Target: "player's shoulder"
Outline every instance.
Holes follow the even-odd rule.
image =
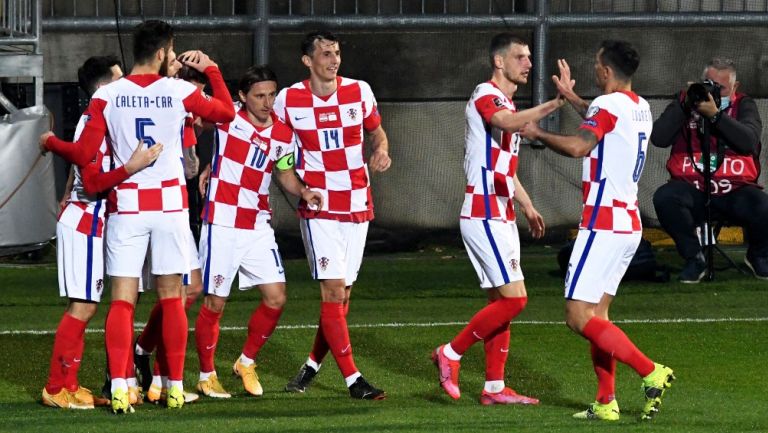
[[[274,139],[285,142],[291,142],[293,138],[293,130],[284,122],[273,112],[271,115],[273,122],[272,132],[271,135]]]
[[[503,93],[499,88],[489,81],[487,81],[478,84],[473,91],[470,100],[476,100],[484,96],[490,96],[503,98],[505,97]]]

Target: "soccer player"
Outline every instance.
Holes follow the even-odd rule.
[[[133,176],[110,193],[108,206],[111,220],[107,227],[107,272],[112,278],[112,301],[106,323],[105,339],[108,350],[113,413],[125,413],[134,411],[129,403],[125,367],[132,351],[134,307],[138,290],[138,283],[148,245],[151,245],[152,273],[157,275],[157,290],[163,310],[162,338],[169,368],[168,408],[181,408],[184,402],[182,377],[187,336],[187,320],[182,300],[181,275],[189,270],[188,245],[188,221],[185,183],[181,161],[181,131],[187,114],[191,112],[211,121],[229,122],[235,117],[230,97],[217,66],[208,56],[199,51],[186,53],[181,57],[184,64],[207,73],[213,89],[213,99],[206,98],[191,83],[166,77],[168,65],[175,59],[173,31],[170,25],[161,21],[149,20],[138,25],[134,33],[134,66],[129,76],[100,88],[94,95],[89,108],[91,116],[78,143],[82,154],[89,158],[103,138],[109,133],[115,159],[119,166],[133,151],[136,137],[149,145],[159,142],[165,143],[166,149],[152,166]]]
[[[388,142],[372,90],[367,83],[337,75],[341,60],[339,40],[327,30],[307,34],[302,43],[302,62],[309,70],[310,78],[280,91],[275,101],[274,110],[278,117],[295,131],[297,146],[296,172],[307,186],[323,195],[323,208],[315,209],[304,200],[299,204],[300,226],[312,276],[321,283],[321,308],[319,324],[314,345],[307,361],[296,376],[286,386],[287,391],[304,392],[316,374],[329,349],[340,369],[352,398],[365,399],[384,399],[385,392],[370,385],[361,375],[354,363],[346,320],[352,286],[357,277],[361,263],[369,221],[373,219],[373,206],[368,168],[375,172],[386,172],[392,162],[388,154]],[[371,139],[372,153],[366,165],[363,154],[364,130]]]
[[[466,249],[480,281],[481,288],[486,291],[488,303],[452,341],[436,348],[431,357],[438,369],[441,387],[454,399],[460,398],[459,379],[460,359],[470,346],[482,340],[484,344],[486,357],[486,381],[479,400],[483,405],[502,404],[538,404],[537,399],[520,395],[504,384],[504,373],[510,342],[510,323],[524,308],[528,301],[520,262],[520,245],[513,202],[515,198],[524,214],[535,239],[543,236],[545,228],[543,218],[535,208],[516,174],[520,139],[517,130],[529,121],[537,121],[562,106],[565,100],[557,98],[530,109],[518,111],[512,101],[518,86],[526,84],[532,66],[528,44],[511,33],[500,33],[492,39],[489,50],[490,64],[493,70],[491,79],[476,87],[466,107],[465,158],[464,168],[467,179],[465,198],[461,212],[460,229]]]
[[[109,402],[93,396],[90,390],[79,386],[77,375],[80,367],[84,348],[84,334],[86,326],[95,313],[103,290],[103,229],[104,225],[105,197],[103,193],[154,161],[162,149],[161,145],[145,149],[138,147],[126,165],[110,171],[111,158],[106,142],[102,141],[95,158],[83,166],[73,166],[71,172],[72,184],[57,222],[57,264],[60,295],[68,298],[69,304],[56,331],[48,381],[42,392],[42,402],[47,406],[78,409],[93,409],[95,403],[105,406]],[[91,96],[98,88],[122,77],[119,61],[114,56],[89,57],[78,71],[79,86]],[[77,141],[90,115],[87,110],[79,120],[74,137]],[[46,133],[41,138],[42,145],[52,133]]]
[[[609,40],[602,42],[596,55],[594,68],[597,84],[603,94],[588,104],[574,93],[568,65],[563,59],[559,61],[561,76],[552,78],[559,91],[585,118],[575,135],[565,136],[544,131],[531,121],[521,131],[522,136],[542,142],[556,152],[574,158],[583,157],[583,173],[582,178],[584,207],[575,246],[571,255],[565,281],[566,319],[567,326],[590,342],[593,365],[598,379],[597,399],[584,411],[574,414],[577,419],[619,420],[619,407],[615,397],[615,369],[617,360],[628,365],[641,376],[646,399],[640,419],[650,419],[658,412],[663,394],[675,378],[672,369],[654,362],[639,350],[620,328],[610,321],[608,311],[619,284],[641,240],[642,229],[637,196],[638,184],[646,158],[647,141],[652,130],[652,115],[647,102],[632,91],[632,77],[639,64],[639,54],[628,42]]]
[[[286,301],[284,268],[270,223],[269,190],[273,169],[277,168],[277,177],[285,190],[299,197],[310,206],[322,209],[323,195],[306,187],[298,178],[293,168],[294,158],[293,131],[272,112],[277,89],[277,76],[266,66],[255,66],[248,69],[239,82],[239,105],[236,117],[232,122],[217,125],[216,147],[211,165],[207,166],[200,178],[200,191],[207,191],[202,214],[203,223],[200,246],[205,298],[195,324],[195,336],[200,365],[198,391],[210,397],[227,399],[231,396],[222,386],[215,371],[214,360],[219,332],[219,324],[235,275],[239,274],[239,288],[244,291],[258,286],[263,300],[250,317],[246,342],[233,367],[234,373],[241,378],[246,392],[257,397],[263,394],[254,360],[276,327]]]

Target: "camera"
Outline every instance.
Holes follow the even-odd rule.
[[[687,90],[685,103],[688,108],[695,108],[699,103],[708,101],[708,95],[711,94],[715,104],[719,109],[721,101],[721,86],[717,83],[709,79],[707,79],[700,82],[691,84]]]

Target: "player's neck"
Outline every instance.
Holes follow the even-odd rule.
[[[518,86],[517,84],[504,78],[504,77],[497,74],[494,74],[491,80],[502,92],[506,96],[511,100],[513,98]]]
[[[632,92],[631,81],[626,82],[614,80],[610,80],[612,81],[607,82],[604,90],[604,94],[608,94],[616,92]]]
[[[250,112],[247,112],[247,116],[251,123],[255,126],[259,128],[265,128],[271,126],[273,123],[272,117],[268,116],[266,120],[264,121],[259,120],[255,115]]]
[[[150,64],[138,64],[133,66],[129,75],[159,74],[159,68],[154,65]]]
[[[311,76],[309,80],[309,84],[311,92],[315,95],[321,97],[325,97],[330,95],[337,91],[338,84],[335,76],[332,80],[324,80],[320,78],[315,76]]]

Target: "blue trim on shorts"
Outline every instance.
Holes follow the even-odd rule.
[[[211,256],[212,234],[212,224],[207,223],[208,231],[207,248],[207,252],[205,264],[205,272],[203,276],[203,293],[207,295],[209,292],[208,287],[209,289],[210,265]]]
[[[574,290],[584,266],[585,263],[593,242],[596,235],[596,231],[590,231],[590,234],[588,238],[585,246],[571,281],[570,286],[566,299],[571,300],[573,295]]]
[[[491,151],[492,147],[492,130],[490,125],[486,125],[486,167],[481,167],[482,171],[483,193],[484,204],[485,212],[485,216],[487,220],[492,218],[490,206],[490,199],[488,191],[487,178],[487,170],[491,167],[492,153]]]
[[[503,278],[505,284],[509,284],[511,282],[508,274],[506,270],[505,265],[502,259],[496,243],[491,231],[489,221],[487,220],[483,220],[483,225],[485,229],[486,235],[487,235],[492,249]]]
[[[318,279],[317,265],[316,260],[316,255],[313,242],[312,237],[311,231],[309,223],[309,219],[304,219],[306,226],[309,239],[310,246],[312,250],[312,255],[313,267],[312,265],[313,273],[313,277],[314,279]]]
[[[88,301],[92,300],[91,292],[92,290],[92,286],[93,260],[93,236],[87,234],[87,247],[86,270],[86,287],[85,296]]]
[[[183,274],[182,275],[182,284],[186,286],[190,284],[190,275],[189,273],[185,273]]]

